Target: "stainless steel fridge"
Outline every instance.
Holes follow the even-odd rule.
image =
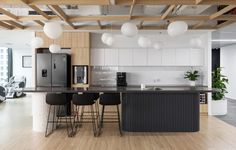
[[[58,54],[42,53],[38,53],[36,58],[37,60],[37,71],[36,75],[37,81],[37,87],[46,87],[50,86],[59,87],[65,87],[69,85],[69,83],[68,85],[70,75],[69,66],[69,56],[66,54]]]

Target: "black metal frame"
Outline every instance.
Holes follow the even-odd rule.
[[[70,121],[71,129],[72,131],[71,132],[69,131],[68,120],[67,121],[68,117],[68,116],[62,117],[61,117],[59,113],[60,113],[60,108],[64,106],[63,104],[63,106],[59,105],[49,105],[49,109],[48,113],[47,122],[46,126],[45,137],[47,137],[53,133],[54,129],[56,129],[58,128],[61,123],[65,123],[66,123],[67,131],[67,133],[68,137],[72,137],[73,135],[73,127],[72,123],[71,116],[69,116]],[[49,123],[52,123],[52,127],[51,132],[48,133],[48,127]],[[52,106],[53,108],[53,120],[50,120],[51,108]],[[65,118],[66,121],[65,122],[61,122],[63,121],[60,119]],[[55,114],[57,113],[57,119],[55,122]],[[58,111],[56,112],[56,107],[58,107]],[[56,123],[56,128],[54,126]],[[58,123],[59,120],[59,125]]]
[[[121,122],[119,109],[119,105],[112,105],[117,107],[117,113],[116,111],[117,115],[117,118],[118,116],[117,121],[105,121],[108,123],[114,123],[118,122],[119,129],[120,135],[121,137],[123,134],[121,127]],[[100,136],[101,135],[103,126],[104,120],[105,106],[107,105],[102,105],[102,110],[100,122],[99,127],[98,136]],[[105,113],[115,113],[113,112],[109,112],[111,111],[107,112]],[[108,119],[112,119],[114,118],[110,118]],[[110,104],[109,106],[111,106]]]

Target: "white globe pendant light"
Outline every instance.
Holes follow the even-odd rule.
[[[107,39],[112,36],[110,33],[103,33],[101,37],[102,42],[105,44],[107,43]]]
[[[106,41],[106,43],[108,46],[112,46],[114,42],[115,41],[113,36],[109,36]]]
[[[133,37],[137,35],[138,33],[138,29],[136,25],[132,23],[128,22],[126,23],[124,23],[121,28],[121,33],[126,36],[129,37]]]
[[[173,22],[168,25],[168,29],[167,30],[168,34],[172,37],[175,37],[183,34],[188,30],[188,26],[186,22],[182,21],[176,21],[174,22]]]
[[[34,37],[31,42],[31,47],[35,49],[41,47],[42,46],[44,42],[42,38],[40,37]]]
[[[199,38],[194,38],[190,39],[190,45],[196,47],[201,47],[202,43],[202,40]]]
[[[43,30],[46,35],[50,38],[52,39],[56,39],[60,37],[62,35],[63,31],[61,24],[56,22],[49,22],[45,23]]]
[[[52,53],[57,53],[61,51],[61,49],[60,45],[55,44],[51,44],[49,47],[49,51]]]
[[[151,42],[150,39],[142,36],[140,37],[139,37],[138,41],[138,45],[143,48],[146,48],[151,46]]]

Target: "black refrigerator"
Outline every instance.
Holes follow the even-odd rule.
[[[42,53],[38,53],[36,58],[37,60],[37,71],[36,75],[37,81],[37,87],[66,87],[70,85],[69,83],[70,81],[70,59],[69,55],[65,54],[60,54]]]

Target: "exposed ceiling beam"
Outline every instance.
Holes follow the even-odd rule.
[[[17,17],[17,16],[9,12],[2,8],[0,8],[0,12],[5,15],[15,20],[19,19]]]
[[[132,17],[133,11],[136,1],[137,0],[133,0],[130,10],[129,17],[130,20]]]
[[[49,5],[51,6],[47,6],[55,13],[63,20],[70,26],[74,29],[75,29],[75,26],[67,19],[69,18],[61,8],[57,5]]]
[[[100,15],[102,16],[68,16],[68,21],[70,22],[89,21],[98,21],[96,20],[103,21],[122,21],[129,20],[129,16],[128,15],[112,16],[104,16]],[[178,20],[187,21],[195,20],[193,21],[207,21],[209,20],[209,16],[168,16],[167,15],[166,20],[174,21]],[[43,16],[39,15],[32,15],[28,16],[18,16],[18,21],[35,21],[33,20],[48,21]],[[132,20],[143,21],[161,21],[161,16],[132,16]],[[220,16],[212,20],[227,20],[236,21],[236,15],[222,15],[224,16]],[[0,15],[0,21],[11,20],[15,20],[4,15]],[[49,16],[52,18],[49,20],[54,21],[58,21],[62,19],[57,16]]]
[[[200,21],[200,22],[196,24],[191,28],[193,29],[197,29],[203,25],[206,21]]]
[[[218,17],[231,10],[235,8],[236,8],[236,5],[230,5],[228,6],[213,14],[209,17],[210,20],[214,19]]]
[[[200,3],[204,1],[202,0],[195,0],[196,5],[200,4]]]
[[[74,26],[77,28],[72,30],[112,30],[110,29],[115,30],[120,30],[121,26],[115,26],[107,25],[102,27],[104,28],[100,29],[101,28],[97,25],[86,25],[82,26]],[[144,26],[139,30],[162,30],[166,29],[166,26]],[[44,28],[40,26],[30,26],[24,29],[31,30],[41,30]],[[198,29],[207,30],[214,30],[217,28],[210,26],[203,26],[200,28]],[[71,30],[71,27],[67,25],[62,27],[64,28],[62,29],[67,30]]]
[[[196,0],[136,0],[136,5],[196,5]],[[203,5],[236,5],[236,1],[234,0],[197,0],[202,2],[198,3],[198,4]],[[116,5],[132,5],[132,0],[116,0]]]
[[[175,5],[170,5],[166,11],[162,14],[161,19],[164,20],[170,13],[175,7]]]
[[[30,5],[109,5],[110,3],[110,1],[108,0],[0,0],[0,4],[8,4],[21,5],[23,1],[26,3]],[[196,5],[196,0],[136,0],[136,5]],[[202,1],[198,4],[203,5],[236,5],[236,1],[234,0],[199,0],[197,1]],[[115,3],[117,5],[132,5],[132,0],[116,0]]]
[[[39,14],[42,15],[45,19],[49,20],[50,18],[50,16],[49,16],[37,7],[38,6],[32,5],[27,5],[34,10]]]
[[[12,30],[14,27],[8,24],[1,21],[0,22],[0,27],[7,29]]]
[[[216,26],[217,29],[219,29],[227,26],[231,24],[235,23],[235,21],[226,21]]]
[[[30,5],[74,5],[72,4],[77,5],[109,5],[109,0],[0,0],[0,4],[15,4],[19,5],[23,3],[26,3]]]
[[[33,21],[43,27],[44,25],[45,24],[41,21],[39,20],[35,20]]]
[[[9,20],[5,21],[5,22],[15,27],[20,29],[24,29],[25,27],[22,25],[16,22],[11,20]]]

